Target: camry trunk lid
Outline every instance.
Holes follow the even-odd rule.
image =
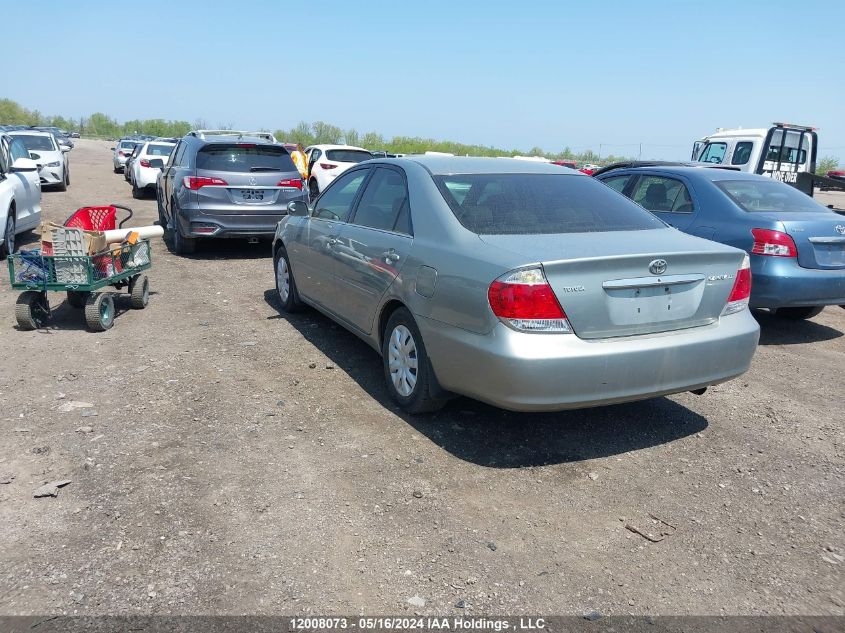
[[[845,219],[832,212],[806,213],[777,213],[777,220],[784,226],[784,232],[792,237],[798,252],[798,263],[802,268],[819,269],[845,269]]]
[[[630,232],[577,233],[564,235],[485,235],[480,238],[486,243],[525,256],[525,265],[542,264],[547,279],[577,335],[584,340],[664,332],[705,325],[717,321],[730,295],[736,275],[744,256],[742,251],[680,233],[671,228]]]

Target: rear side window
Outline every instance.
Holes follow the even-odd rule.
[[[633,193],[633,200],[650,211],[657,212],[665,212],[688,213],[692,212],[692,201],[689,193],[685,185],[677,179],[660,176],[644,176]]]
[[[753,146],[753,142],[738,142],[735,147],[731,162],[732,165],[743,165],[747,164],[750,158]]]
[[[146,155],[151,156],[168,157],[172,151],[175,145],[155,144],[151,144],[147,146]]]
[[[362,150],[335,149],[326,151],[326,159],[332,161],[350,163],[358,163],[363,161],[372,159],[373,155],[369,152]]]
[[[664,228],[664,224],[643,209],[591,177],[570,175],[540,174],[473,174],[433,176],[441,193],[458,220],[469,230],[478,234],[550,234],[641,230]],[[458,200],[453,191],[461,192],[462,198]]]
[[[219,144],[215,143],[204,146],[197,154],[197,169],[203,170],[237,172],[260,172],[264,171],[293,172],[297,170],[288,152],[281,145],[241,144]]]
[[[698,160],[701,162],[707,162],[717,164],[721,164],[724,160],[727,148],[727,143],[708,143]]]
[[[357,225],[378,229],[403,233],[410,233],[408,225],[408,194],[404,179],[401,174],[391,169],[379,168],[375,172],[362,195],[352,222]]]

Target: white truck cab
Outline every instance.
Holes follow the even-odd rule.
[[[811,174],[815,171],[818,139],[814,127],[775,122],[768,128],[744,129],[722,129],[695,142],[691,160],[708,163],[726,165],[748,172],[765,175],[802,189],[802,181],[797,174],[805,172]]]

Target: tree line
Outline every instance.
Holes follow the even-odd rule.
[[[275,130],[274,135],[281,141],[301,144],[306,147],[315,144],[345,144],[359,146],[373,151],[382,150],[391,153],[416,154],[428,151],[444,152],[459,155],[485,156],[489,157],[523,155],[543,157],[552,160],[573,160],[581,164],[585,163],[604,164],[631,159],[631,157],[611,155],[601,156],[591,150],[576,152],[567,147],[560,151],[545,151],[539,147],[534,147],[529,150],[510,149],[417,137],[399,136],[388,138],[375,131],[361,133],[353,128],[347,129],[322,121],[310,123],[302,121],[292,128]],[[65,129],[77,131],[84,136],[115,138],[133,134],[146,134],[158,136],[180,137],[193,129],[208,129],[212,127],[205,119],[196,119],[192,124],[186,121],[157,119],[132,120],[121,123],[105,114],[99,112],[78,119],[46,115],[37,110],[29,110],[10,99],[0,99],[0,124],[25,125],[50,125]],[[816,173],[823,173],[836,167],[837,159],[826,156],[818,161]],[[232,129],[232,123],[216,125],[217,129]]]

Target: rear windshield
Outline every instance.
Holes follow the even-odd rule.
[[[139,143],[132,141],[123,141],[119,144],[120,149],[132,149]]]
[[[197,168],[204,170],[239,172],[259,172],[263,171],[296,172],[297,170],[287,150],[283,147],[278,145],[226,144],[215,144],[206,145],[197,155]]]
[[[175,145],[155,144],[151,144],[147,146],[146,155],[149,156],[155,156],[168,157],[173,149]]]
[[[477,234],[549,234],[640,230],[665,228],[664,224],[642,208],[593,178],[562,174],[474,174],[434,176],[442,195],[462,225]]]
[[[827,209],[799,190],[777,181],[763,178],[754,180],[716,181],[713,182],[741,208],[747,212],[812,212],[827,211]]]
[[[361,150],[335,149],[326,151],[326,158],[331,161],[351,163],[359,163],[373,158],[373,156],[370,152]]]
[[[51,151],[55,149],[52,139],[46,136],[26,135],[15,135],[15,138],[17,138],[23,143],[27,150],[31,151],[35,151],[39,150],[44,151]]]

